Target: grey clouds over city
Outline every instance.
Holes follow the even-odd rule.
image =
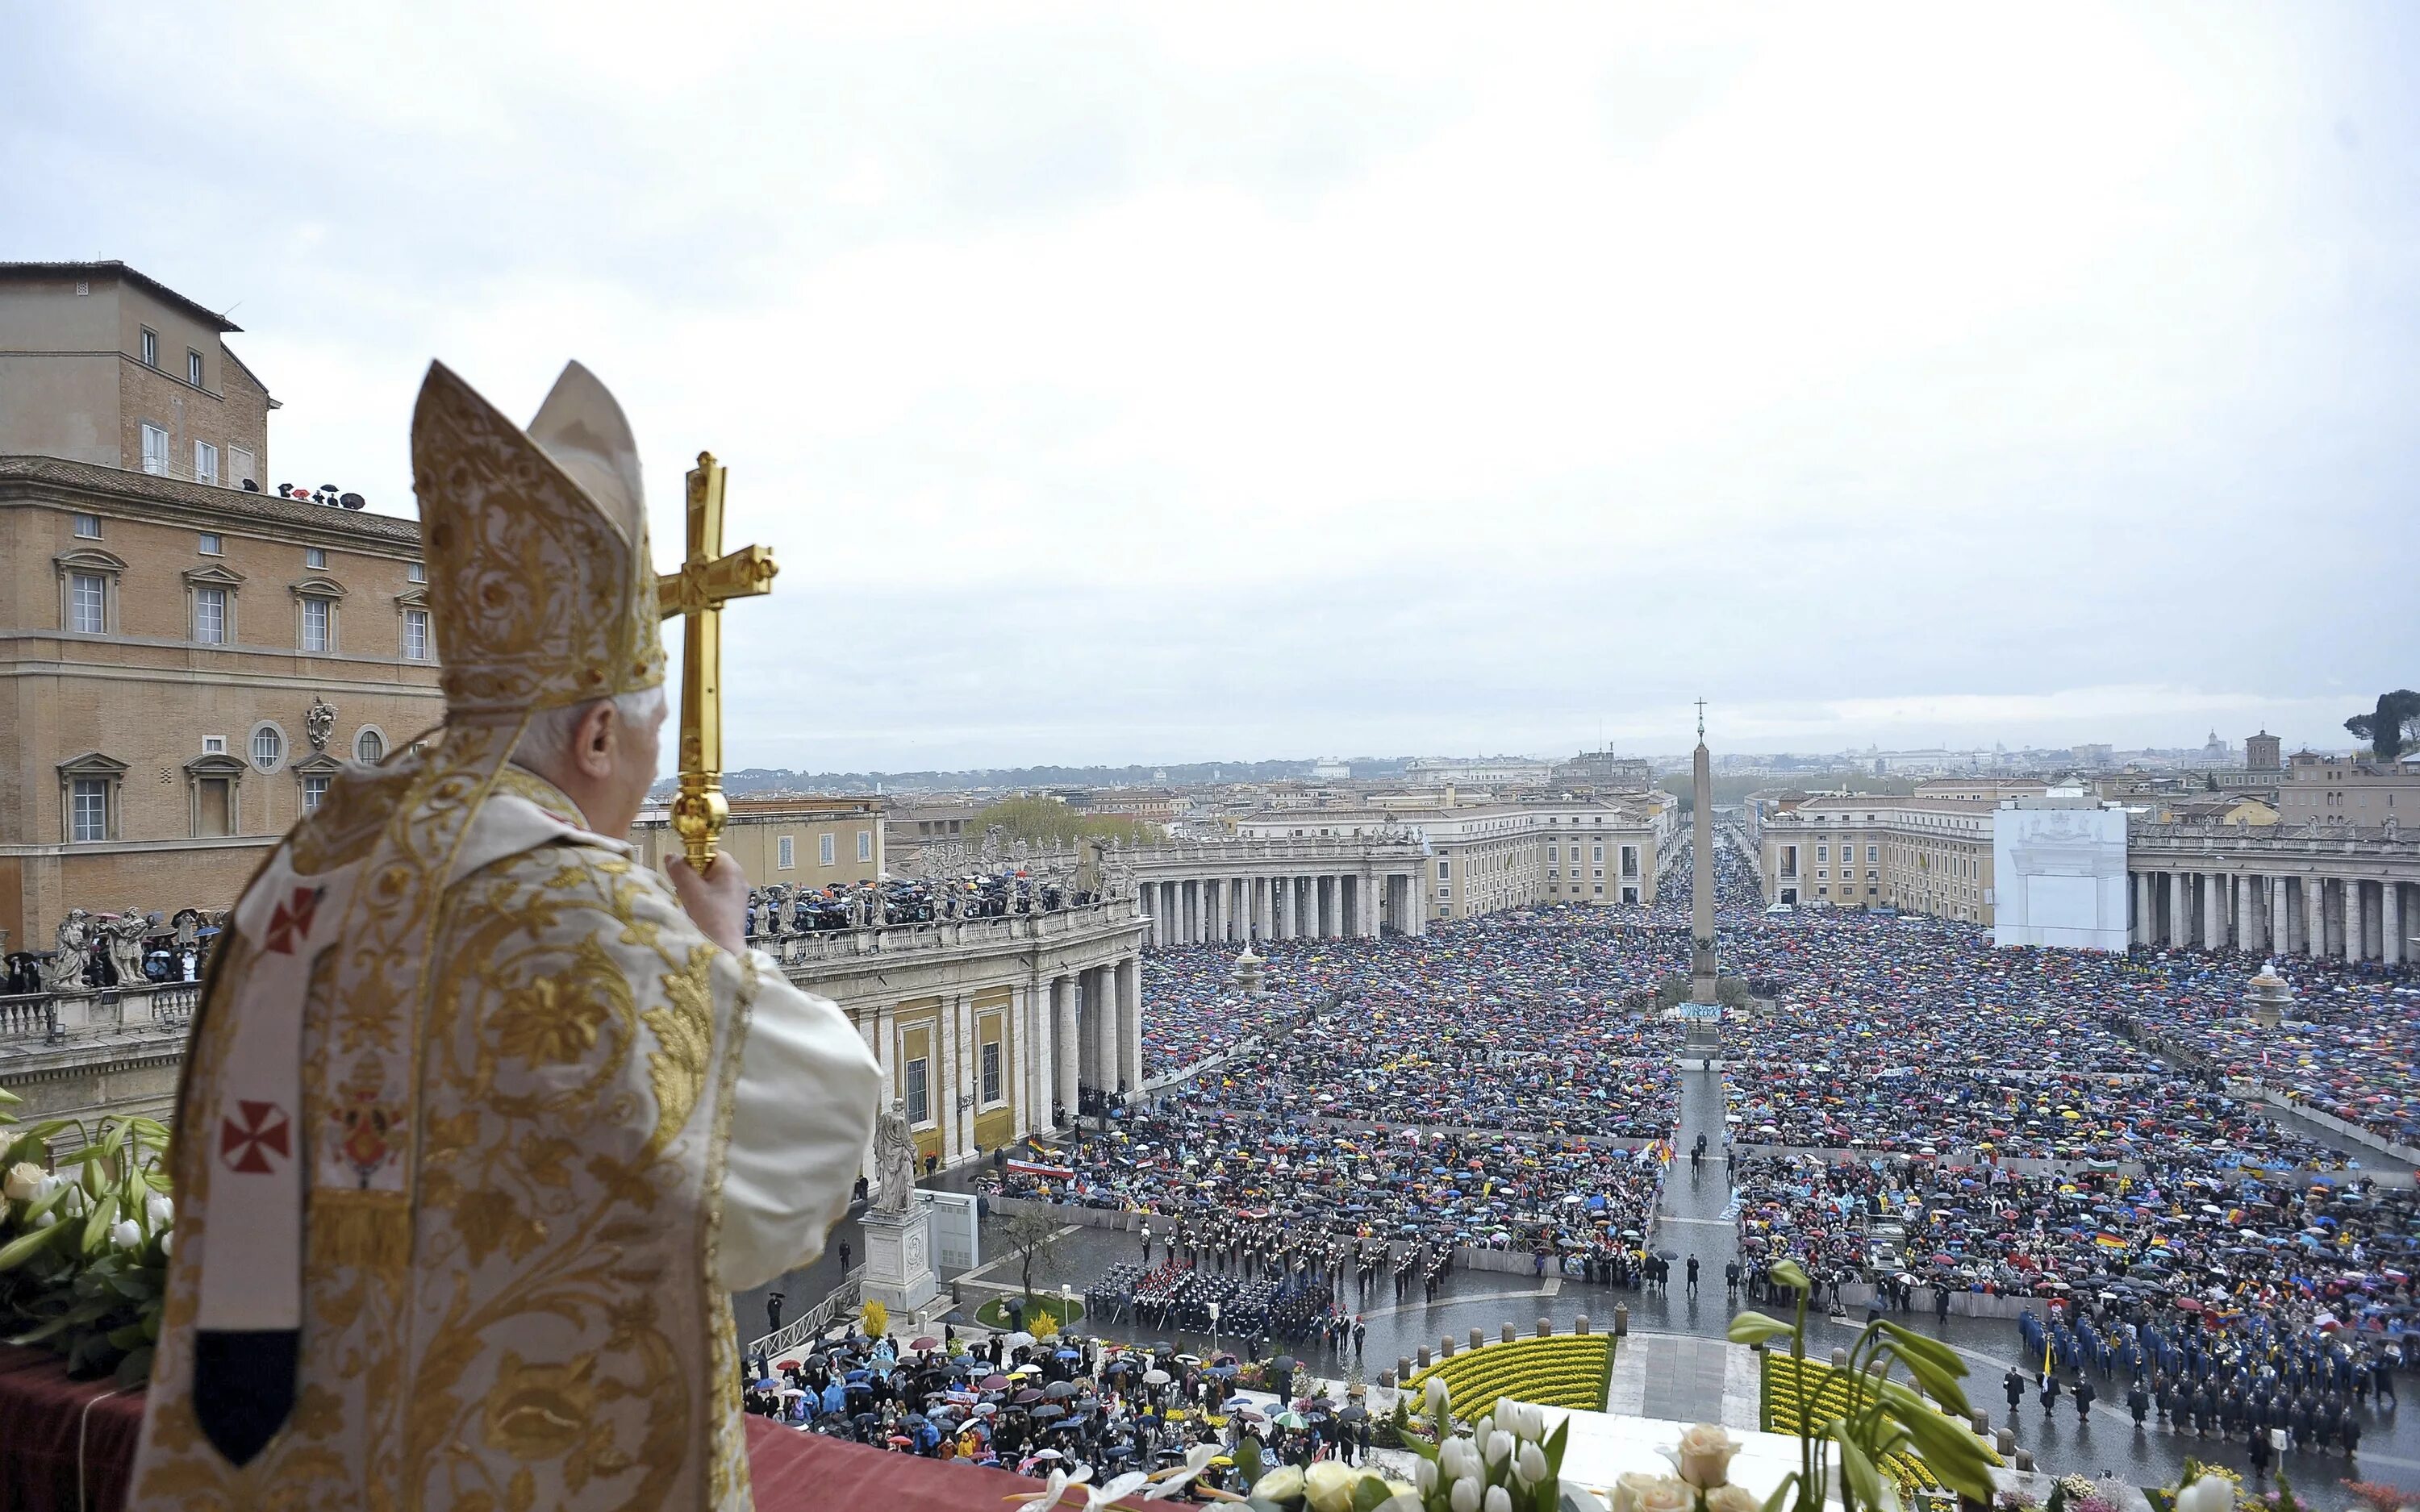
[[[2195,745],[2209,729],[2346,746],[2340,720],[2420,674],[2412,401],[2420,339],[2420,17],[2392,7],[2070,7],[1988,14],[1929,8],[1480,10],[992,8],[956,14],[440,7],[361,17],[299,5],[218,12],[141,6],[16,13],[0,69],[8,257],[121,257],[247,327],[229,341],[282,401],[269,468],[277,482],[336,482],[409,513],[408,415],[423,368],[439,356],[520,415],[574,356],[613,386],[645,445],[659,561],[675,550],[679,472],[706,446],[732,467],[733,539],[773,544],[784,567],[775,596],[729,615],[730,764],[853,770],[1683,745],[1695,697],[1729,749],[1954,743]],[[229,59],[208,78],[129,59]]]

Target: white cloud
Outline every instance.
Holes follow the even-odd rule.
[[[411,392],[433,354],[521,413],[569,355],[605,375],[642,430],[668,558],[678,472],[706,445],[734,468],[733,531],[782,553],[780,593],[733,612],[734,672],[753,681],[729,738],[736,763],[906,766],[1003,761],[1569,746],[1605,730],[1661,748],[1700,691],[1738,711],[1736,733],[1837,746],[1941,721],[2021,737],[2182,740],[2232,715],[2276,721],[2412,679],[2410,507],[2414,217],[2398,176],[2420,133],[2392,59],[2413,25],[2399,14],[2062,6],[2008,14],[1916,7],[1466,11],[1411,8],[417,8],[408,12],[134,8],[33,19],[33,43],[0,64],[0,147],[23,170],[10,255],[120,255],[253,327],[238,345],[281,395],[271,469],[404,501]],[[191,100],[120,87],[136,50],[241,60],[197,131]]]

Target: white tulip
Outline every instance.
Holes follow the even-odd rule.
[[[1480,1512],[1482,1497],[1480,1481],[1464,1477],[1453,1482],[1450,1494],[1450,1512]]]
[[[110,1227],[110,1240],[119,1249],[132,1250],[141,1247],[144,1238],[144,1234],[139,1225],[131,1219],[119,1219]]]
[[[1438,1477],[1438,1469],[1435,1463],[1424,1458],[1417,1458],[1414,1466],[1414,1484],[1417,1490],[1424,1497],[1434,1490]]]
[[[1441,1379],[1432,1378],[1427,1384],[1425,1394],[1426,1413],[1433,1427],[1442,1431],[1449,1419],[1450,1395],[1447,1385]]]
[[[1251,1489],[1253,1499],[1280,1504],[1302,1497],[1305,1487],[1302,1469],[1292,1466],[1280,1466],[1262,1477]]]
[[[2235,1487],[2217,1475],[2205,1475],[2181,1489],[2175,1498],[2175,1512],[2231,1512],[2236,1499]]]
[[[1524,1487],[1533,1486],[1546,1477],[1548,1468],[1543,1450],[1534,1442],[1523,1442],[1516,1450],[1512,1473]]]
[[[1474,1439],[1477,1443],[1483,1445],[1496,1429],[1496,1418],[1492,1413],[1481,1416],[1474,1427]]]
[[[1511,1434],[1497,1429],[1489,1434],[1485,1441],[1485,1460],[1491,1466],[1502,1464],[1512,1454],[1514,1440]]]
[[[1311,1512],[1350,1512],[1355,1488],[1361,1473],[1339,1460],[1323,1459],[1312,1463],[1305,1473],[1306,1497]]]
[[[1512,1501],[1508,1490],[1500,1486],[1493,1486],[1486,1490],[1482,1503],[1483,1512],[1512,1512]]]
[[[173,1200],[163,1194],[154,1192],[147,1196],[145,1202],[146,1221],[151,1231],[158,1232],[171,1226],[175,1217]]]
[[[167,1255],[171,1252],[174,1231],[172,1229],[160,1233],[159,1241],[163,1256]]]
[[[1457,1437],[1444,1443],[1440,1451],[1440,1471],[1448,1480],[1466,1478],[1477,1473],[1475,1451],[1471,1441]]]
[[[1516,1403],[1512,1409],[1513,1422],[1512,1430],[1516,1437],[1536,1442],[1543,1439],[1544,1428],[1542,1409],[1535,1404]]]
[[[29,1202],[43,1193],[48,1174],[39,1166],[28,1162],[21,1162],[8,1171],[4,1181],[0,1181],[0,1189],[9,1200]]]

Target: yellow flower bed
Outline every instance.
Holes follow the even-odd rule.
[[[1614,1344],[1610,1335],[1596,1333],[1524,1338],[1493,1343],[1443,1359],[1413,1376],[1408,1383],[1416,1403],[1431,1379],[1442,1380],[1449,1389],[1450,1412],[1466,1422],[1491,1412],[1499,1397],[1510,1396],[1524,1402],[1579,1410],[1603,1411],[1608,1385]]]
[[[1849,1405],[1849,1374],[1825,1363],[1809,1360],[1803,1363],[1804,1377],[1796,1375],[1802,1365],[1785,1353],[1768,1350],[1764,1355],[1761,1379],[1763,1429],[1774,1433],[1801,1435],[1800,1393],[1804,1393],[1807,1416],[1819,1426],[1845,1413]],[[1884,1456],[1880,1467],[1893,1477],[1903,1492],[1946,1489],[1921,1458],[1910,1452]],[[1987,1442],[1982,1448],[1987,1460],[1996,1467],[2004,1462]],[[1803,1386],[1793,1391],[1792,1380],[1803,1381]]]

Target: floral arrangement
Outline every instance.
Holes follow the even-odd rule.
[[[1510,1396],[1519,1401],[1570,1409],[1602,1410],[1606,1397],[1614,1345],[1609,1335],[1592,1334],[1525,1338],[1489,1344],[1438,1361],[1405,1382],[1412,1391],[1424,1390],[1427,1381],[1442,1380],[1449,1388],[1452,1413],[1466,1420],[1491,1412],[1501,1397]]]
[[[879,1300],[867,1299],[861,1308],[861,1329],[865,1336],[872,1339],[879,1339],[887,1334],[889,1323],[887,1308]]]
[[[2177,1483],[2167,1488],[2146,1489],[2145,1494],[2154,1512],[2234,1512],[2241,1499],[2245,1501],[2241,1474],[2226,1467],[2206,1463],[2188,1458]],[[2277,1490],[2269,1498],[2257,1503],[2281,1512],[2304,1512],[2282,1471],[2276,1475]],[[2055,1490],[2052,1512],[2058,1512],[2059,1498]]]
[[[1772,1267],[1772,1279],[1797,1293],[1794,1321],[1786,1323],[1752,1310],[1734,1317],[1728,1336],[1734,1342],[1765,1348],[1785,1337],[1790,1340],[1789,1412],[1800,1441],[1801,1461],[1765,1504],[1776,1509],[1794,1504],[1798,1512],[1823,1512],[1828,1491],[1837,1491],[1844,1512],[1900,1512],[1900,1491],[1897,1480],[1881,1467],[1897,1457],[1919,1459],[1941,1484],[1978,1503],[1990,1505],[1993,1493],[1984,1446],[1962,1421],[1972,1413],[1959,1383],[1966,1365],[1948,1346],[1882,1318],[1867,1324],[1848,1354],[1846,1390],[1836,1409],[1809,1393],[1805,1352],[1806,1320],[1811,1284],[1796,1261],[1785,1259]],[[1829,1445],[1838,1456],[1838,1485],[1830,1486]],[[1915,1387],[1891,1379],[1894,1369],[1904,1369]],[[1925,1396],[1958,1416],[1955,1422],[1925,1400]]]
[[[131,1119],[106,1123],[100,1137],[60,1160],[52,1158],[51,1143],[76,1121],[57,1120],[21,1128],[9,1109],[21,1100],[0,1089],[0,1337],[13,1344],[42,1347],[63,1356],[75,1375],[113,1371],[119,1386],[132,1386],[147,1379],[164,1297],[167,1258],[173,1243],[174,1207],[163,1165],[169,1132],[153,1119]]]

